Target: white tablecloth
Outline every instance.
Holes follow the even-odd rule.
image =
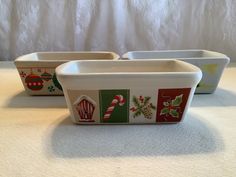
[[[90,176],[95,177],[102,176],[113,177],[132,176],[139,177],[148,176],[177,177],[181,176],[192,177],[209,177],[236,176],[236,67],[236,63],[231,64],[225,71],[223,75],[218,88],[214,94],[209,94],[195,95],[191,107],[188,112],[185,120],[181,124],[165,125],[128,125],[96,126],[84,126],[74,125],[70,120],[64,97],[58,96],[53,97],[39,96],[29,96],[25,93],[21,82],[13,63],[0,62],[0,76],[1,80],[0,89],[0,176],[7,177],[25,177],[32,176],[36,177],[49,176]]]

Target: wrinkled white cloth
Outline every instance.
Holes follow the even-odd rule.
[[[148,50],[171,49],[205,49],[212,50],[224,53],[236,62],[236,54],[235,50],[236,42],[236,1],[232,0],[153,0],[146,1],[138,0],[55,0],[0,0],[0,60],[12,60],[16,57],[23,54],[39,51],[58,51],[103,50],[114,51],[121,55],[126,52],[132,50]]]

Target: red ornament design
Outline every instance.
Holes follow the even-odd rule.
[[[182,88],[180,89],[159,89],[158,96],[158,107],[157,111],[156,120],[158,122],[164,122],[162,123],[169,122],[177,122],[181,121],[183,113],[185,109],[186,104],[188,99],[191,88]]]
[[[93,115],[95,108],[96,103],[89,97],[84,95],[82,95],[82,96],[78,98],[76,102],[74,103],[75,107],[76,110],[78,114],[80,119],[79,118],[79,122],[93,122],[96,120],[93,120]]]
[[[43,87],[43,81],[40,76],[32,74],[28,75],[25,79],[25,83],[26,83],[28,88],[34,91],[37,91],[42,89]]]
[[[48,73],[45,71],[41,76],[42,79],[46,81],[48,81],[52,79],[52,75],[49,73]]]

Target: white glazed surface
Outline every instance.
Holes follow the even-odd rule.
[[[158,59],[173,58],[177,58],[181,60],[195,65],[202,69],[203,75],[202,79],[198,86],[196,90],[196,93],[213,93],[217,87],[218,84],[223,71],[226,66],[229,62],[230,59],[225,55],[220,53],[211,51],[203,50],[164,50],[162,51],[133,51],[125,53],[122,57],[124,59],[134,60],[135,59]]]
[[[129,92],[127,98],[129,103],[128,108],[128,122],[118,122],[121,123],[156,123],[155,118],[156,111],[158,111],[159,98],[158,98],[160,90],[174,90],[189,89],[189,94],[182,117],[184,117],[191,101],[196,87],[202,76],[200,69],[190,64],[176,60],[160,60],[148,61],[144,60],[132,61],[119,61],[72,61],[61,65],[56,68],[57,77],[63,88],[65,97],[74,123],[84,123],[78,121],[78,116],[73,106],[74,102],[78,97],[87,93],[90,98],[90,94],[95,95],[94,98],[97,102],[97,105],[102,104],[101,99],[101,94],[105,90],[118,92],[120,90]],[[134,120],[130,111],[129,111],[132,107],[132,98],[135,96],[139,97],[142,96],[150,96],[152,102],[157,109],[152,112],[152,116],[149,120],[142,116]],[[95,123],[107,123],[105,122],[99,122],[99,118],[96,117],[102,115],[101,112],[95,116]],[[100,112],[102,107],[100,106]]]
[[[17,68],[26,91],[30,95],[63,95],[62,89],[56,78],[55,72],[55,68],[61,64],[73,60],[102,60],[100,59],[107,60],[116,60],[120,57],[118,55],[112,52],[99,51],[87,52],[40,52],[28,54],[17,58],[15,61],[15,64]],[[32,81],[31,85],[32,84],[36,84],[39,82],[43,87],[34,88],[29,86],[26,82],[27,75],[32,78],[27,79]],[[47,79],[42,79],[45,72]],[[31,77],[37,77],[36,80]]]

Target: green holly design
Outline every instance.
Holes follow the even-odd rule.
[[[166,115],[164,116],[170,115],[175,118],[179,118],[179,114],[180,108],[179,106],[181,105],[183,97],[183,94],[176,96],[175,99],[174,99],[170,101],[163,102],[164,108],[161,110],[160,115]]]
[[[52,79],[55,86],[56,87],[60,90],[62,91],[62,87],[57,79],[56,74],[54,72],[53,77]]]
[[[55,90],[53,86],[52,85],[48,87],[48,91],[50,92],[54,92]]]
[[[139,97],[133,96],[132,102],[133,100],[134,107],[130,108],[130,109],[133,113],[133,118],[135,118],[141,115],[142,113],[146,119],[151,119],[152,117],[152,110],[154,110],[157,108],[151,103],[150,102],[151,97],[147,96],[146,97],[140,96]]]

